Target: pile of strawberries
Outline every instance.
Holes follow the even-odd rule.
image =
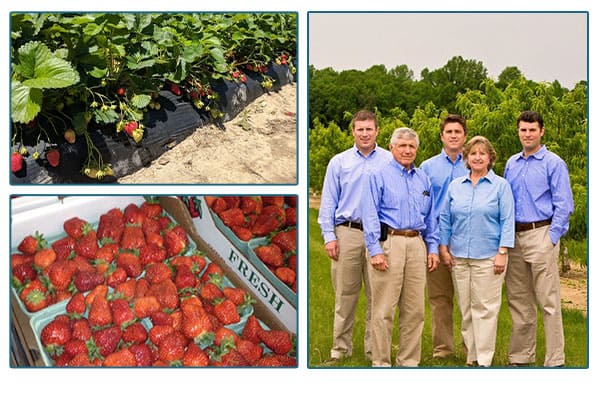
[[[297,269],[296,263],[297,243],[296,212],[297,196],[232,196],[212,197],[206,196],[207,204],[219,217],[224,225],[228,226],[241,241],[248,241],[255,238],[265,238],[266,242],[254,248],[254,252],[258,257],[276,277],[296,292],[297,281],[296,277]]]
[[[115,208],[101,215],[97,229],[77,216],[64,221],[65,236],[49,244],[39,233],[25,237],[11,258],[13,286],[28,311],[35,312],[57,302],[68,299],[62,313],[56,316],[43,327],[40,334],[41,345],[57,366],[296,366],[296,359],[289,355],[293,349],[291,335],[284,331],[264,329],[252,313],[253,298],[242,289],[232,287],[218,264],[210,262],[199,252],[189,250],[190,244],[186,231],[167,216],[157,201],[148,199],[139,206],[131,204],[123,210]]]

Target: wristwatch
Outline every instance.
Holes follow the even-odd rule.
[[[502,250],[498,250],[498,254],[502,255],[506,255],[507,253],[507,251]]]

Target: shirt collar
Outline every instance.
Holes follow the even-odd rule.
[[[374,149],[366,156],[360,151],[356,145],[355,143],[353,146],[355,153],[361,157],[366,158],[367,158],[373,155],[380,147],[376,144],[375,145]]]
[[[456,161],[452,161],[452,160],[448,154],[446,152],[444,148],[442,148],[441,154],[444,156],[447,161],[453,164],[456,164],[462,161],[462,155],[460,152],[457,156],[457,157]]]
[[[545,155],[548,151],[545,145],[542,144],[540,148],[537,152],[530,155],[530,157],[533,157],[537,159],[543,159]],[[524,155],[524,154],[523,150],[520,154],[520,158],[525,160],[527,159]]]
[[[490,169],[486,175],[481,178],[484,179],[490,182],[494,182],[493,181],[496,177],[496,175],[493,170],[494,169]],[[471,174],[467,174],[461,179],[461,183],[468,182],[466,181],[471,182],[470,175]]]

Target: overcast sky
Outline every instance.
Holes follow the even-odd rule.
[[[309,13],[309,63],[319,70],[330,66],[337,71],[352,69],[364,70],[373,65],[384,64],[388,69],[405,64],[413,71],[415,79],[419,80],[422,68],[437,69],[444,66],[452,57],[457,56],[482,62],[490,77],[496,79],[506,66],[516,66],[528,80],[553,82],[556,78],[564,87],[572,88],[576,82],[587,79],[588,52],[587,13],[574,13]]]

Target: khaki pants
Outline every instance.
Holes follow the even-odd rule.
[[[565,361],[564,348],[564,336],[561,309],[560,280],[558,266],[558,259],[560,242],[553,246],[549,237],[549,225],[515,234],[515,248],[509,251],[509,262],[506,278],[507,298],[512,320],[512,330],[508,354],[510,363],[534,363],[536,356],[537,305],[542,313],[546,344],[546,350],[544,366],[554,366],[563,365]]]
[[[420,361],[421,353],[421,340],[424,322],[424,296],[427,253],[425,244],[421,237],[388,236],[387,240],[381,245],[388,262],[389,269],[385,271],[378,271],[369,264],[369,280],[371,285],[372,307],[371,313],[372,345],[372,365],[376,367],[391,367],[391,346],[393,325],[396,308],[399,308],[399,327],[400,337],[395,366],[417,367]]]
[[[452,275],[456,291],[457,300],[462,316],[461,330],[463,341],[467,351],[467,363],[472,364],[475,360],[481,366],[490,366],[494,356],[497,333],[497,325],[502,295],[502,287],[504,279],[504,273],[498,275],[494,274],[494,257],[485,259],[478,259],[456,258],[456,264],[452,269]]]
[[[370,320],[370,289],[368,281],[365,244],[363,231],[345,226],[337,226],[335,232],[339,247],[339,257],[337,261],[331,260],[331,275],[335,296],[335,304],[333,328],[333,343],[330,356],[334,358],[350,357],[353,352],[353,332],[356,307],[363,282],[367,301],[366,312],[364,347],[366,356],[370,359],[371,345]]]
[[[453,303],[454,289],[452,277],[450,269],[441,264],[432,272],[426,272],[427,282],[427,292],[431,312],[432,324],[432,335],[433,357],[446,357],[453,354],[454,350],[453,340]]]

